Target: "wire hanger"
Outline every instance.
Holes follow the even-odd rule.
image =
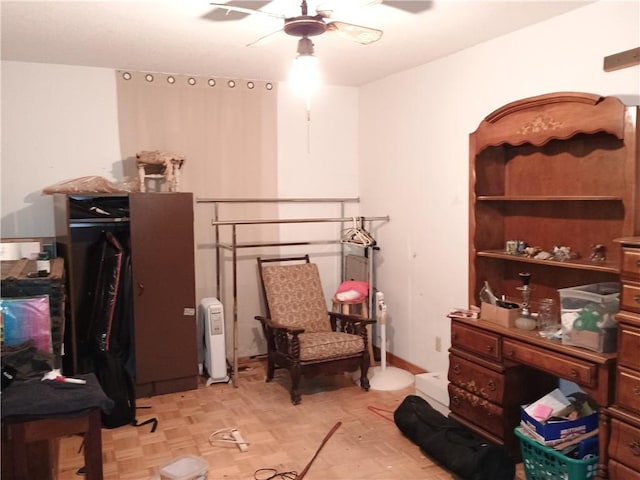
[[[365,217],[352,217],[352,227],[344,230],[341,241],[343,243],[364,247],[374,246],[376,242],[372,235],[365,229],[364,225]]]

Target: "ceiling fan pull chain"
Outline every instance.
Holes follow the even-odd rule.
[[[311,129],[310,122],[310,108],[307,108],[306,114],[307,118],[307,125],[306,123],[307,131],[307,153],[310,154],[311,152],[311,136],[310,127]]]

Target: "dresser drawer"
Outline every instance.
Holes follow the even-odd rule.
[[[478,396],[496,403],[501,404],[504,396],[505,380],[504,375],[486,368],[482,367],[455,355],[450,355],[450,359],[448,376],[448,380],[454,384]]]
[[[639,429],[615,419],[611,419],[611,431],[608,451],[610,457],[637,471],[640,471],[640,429]]]
[[[626,466],[614,460],[609,460],[608,466],[609,480],[640,480],[640,471],[636,470],[633,470]]]
[[[640,372],[622,366],[618,366],[618,373],[616,387],[616,404],[623,408],[627,409],[640,415]]]
[[[495,360],[500,361],[502,356],[500,336],[454,322],[452,324],[451,339],[452,345],[456,346],[468,351],[473,352],[488,358]]]
[[[621,290],[621,299],[620,308],[623,310],[627,310],[640,313],[640,283],[627,282],[623,282]]]
[[[619,328],[619,339],[618,364],[624,366],[640,371],[640,328],[637,328],[621,324]]]
[[[486,400],[450,383],[448,387],[450,400],[449,405],[450,409],[457,414],[494,435],[500,438],[504,438],[504,425],[505,419],[502,408]]]
[[[640,280],[640,249],[634,248],[630,248],[622,247],[622,275],[625,277],[635,278]]]
[[[590,363],[586,362],[564,355],[535,347],[513,340],[505,339],[503,347],[504,354],[504,358],[552,373],[562,378],[567,379],[582,386],[593,388],[597,387],[597,367]]]

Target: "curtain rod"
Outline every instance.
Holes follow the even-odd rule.
[[[365,221],[389,221],[391,217],[387,216],[377,217],[350,217],[328,218],[311,218],[289,219],[278,219],[254,220],[217,221],[213,220],[212,219],[211,226],[224,225],[245,225],[268,224],[276,224],[311,223],[334,222],[346,222],[353,221],[354,218],[362,219]]]
[[[307,203],[326,203],[349,202],[359,202],[360,200],[358,196],[353,198],[239,198],[235,199],[231,198],[196,198],[196,203],[290,203],[294,202]]]
[[[280,242],[266,242],[244,243],[238,243],[234,244],[222,242],[218,244],[220,247],[231,251],[234,248],[247,248],[268,247],[291,246],[318,245],[340,244],[342,242],[338,240],[321,240],[319,241],[302,241]]]

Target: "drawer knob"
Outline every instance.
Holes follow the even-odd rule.
[[[451,397],[451,402],[456,405],[459,406],[460,404],[460,400],[458,396],[456,395],[455,395]]]
[[[571,378],[576,378],[578,377],[578,373],[577,370],[573,369],[572,370],[571,368],[570,373]]]
[[[459,374],[461,372],[461,368],[459,364],[454,364],[452,367],[452,369],[455,374]]]
[[[496,389],[496,384],[494,380],[493,379],[488,382],[488,386],[491,391],[495,391]]]
[[[512,357],[516,356],[515,355],[515,351],[512,349],[511,349],[506,352],[507,356]]]
[[[640,441],[636,440],[633,440],[629,445],[630,449],[631,449],[634,456],[640,456]]]
[[[640,304],[640,295],[636,295],[634,298],[634,301],[639,304]]]
[[[457,333],[453,332],[452,331],[451,337],[453,340],[457,339]]]
[[[494,349],[492,345],[486,345],[485,348],[486,351],[490,353],[493,352]]]
[[[640,386],[635,386],[633,389],[633,394],[636,396],[640,396]]]
[[[634,263],[636,263],[636,267],[640,268],[640,259],[639,259]]]

